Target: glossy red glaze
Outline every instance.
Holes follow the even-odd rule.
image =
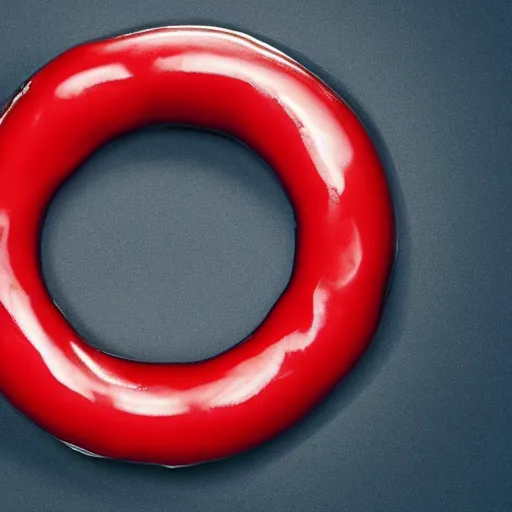
[[[217,28],[172,26],[81,45],[63,54],[35,74],[8,106],[0,120],[0,384],[3,394],[20,410],[59,439],[101,456],[166,465],[185,465],[222,458],[247,450],[277,435],[306,414],[346,374],[369,343],[378,323],[394,253],[394,219],[384,172],[368,136],[350,108],[320,80],[284,54],[246,35]],[[247,143],[273,166],[292,202],[298,223],[296,258],[292,278],[287,288],[259,328],[243,342],[212,359],[190,364],[152,364],[126,360],[98,351],[82,340],[52,302],[41,276],[38,254],[41,223],[48,203],[59,186],[94,150],[117,135],[152,123],[182,123],[225,132]]]

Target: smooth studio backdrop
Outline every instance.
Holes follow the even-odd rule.
[[[411,512],[508,512],[512,510],[511,416],[512,364],[512,58],[512,9],[507,1],[309,0],[124,0],[0,0],[0,98],[6,98],[34,71],[67,48],[81,42],[154,25],[194,23],[219,25],[250,32],[287,52],[321,76],[349,102],[367,126],[385,165],[396,209],[400,250],[381,326],[370,349],[346,380],[303,423],[264,447],[231,460],[183,470],[171,470],[87,458],[69,450],[29,422],[0,397],[0,499],[5,512],[208,511],[260,512]],[[295,228],[292,208],[268,165],[241,144],[221,136],[188,130],[158,128],[123,137],[96,153],[59,192],[50,208],[42,239],[43,272],[53,297],[79,332],[95,346],[120,355],[154,361],[190,361],[214,355],[239,341],[258,325],[287,283],[293,260]]]

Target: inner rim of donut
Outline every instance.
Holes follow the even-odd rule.
[[[52,297],[72,325],[88,343],[106,352],[141,361],[164,362],[188,362],[212,357],[241,341],[259,325],[287,285],[292,269],[295,247],[293,210],[273,170],[259,155],[233,139],[202,130],[171,126],[157,126],[120,137],[98,151],[69,178],[51,202],[42,235],[42,266],[44,278]]]

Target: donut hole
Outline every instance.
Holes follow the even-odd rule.
[[[157,362],[190,362],[212,357],[241,341],[259,325],[285,288],[291,273],[295,247],[295,225],[292,207],[271,168],[256,154],[238,142],[218,134],[182,128],[156,127],[116,139],[94,154],[61,188],[49,207],[42,232],[41,255],[43,275],[49,291],[57,305],[82,337],[96,348],[127,358]]]

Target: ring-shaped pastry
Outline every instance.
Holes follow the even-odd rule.
[[[323,82],[285,54],[245,34],[212,27],[183,26],[158,28],[82,45],[64,53],[37,72],[7,105],[0,119],[0,390],[15,407],[59,439],[92,454],[125,460],[179,466],[214,460],[245,451],[279,434],[306,414],[348,372],[369,343],[377,327],[394,254],[394,221],[389,192],[381,163],[364,128],[349,107]],[[82,340],[51,300],[40,271],[39,250],[41,223],[51,198],[63,181],[100,146],[121,134],[158,122],[184,124],[225,132],[242,141],[263,156],[275,170],[292,203],[298,225],[293,275],[284,293],[255,332],[234,347],[211,359],[188,364],[135,362],[101,352]]]

